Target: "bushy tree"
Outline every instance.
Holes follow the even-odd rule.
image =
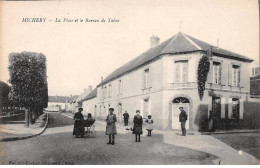
[[[16,106],[24,107],[29,110],[30,117],[37,116],[41,113],[43,108],[47,107],[48,99],[48,90],[46,70],[46,58],[43,54],[34,52],[23,52],[21,53],[11,53],[9,56],[9,71],[10,77],[9,81],[11,84],[11,90],[9,94],[9,98],[14,102]],[[28,120],[28,115],[26,115],[26,123]],[[28,125],[28,123],[25,124]]]
[[[207,51],[207,54],[204,54],[200,60],[198,65],[197,74],[198,79],[197,80],[198,88],[198,92],[200,100],[202,100],[204,95],[205,88],[205,84],[207,80],[208,72],[209,74],[210,65],[209,58],[210,58],[212,54],[212,50],[211,49]]]
[[[7,83],[0,81],[0,109],[2,112],[2,108],[5,107],[10,107],[11,105],[11,103],[8,97],[9,91],[10,93],[11,88]]]

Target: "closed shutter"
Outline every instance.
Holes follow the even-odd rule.
[[[243,119],[244,109],[244,101],[245,103],[244,99],[240,99],[239,104],[239,119]]]
[[[229,98],[228,101],[228,119],[231,119],[232,117],[232,98]]]
[[[221,99],[221,118],[224,119],[225,117],[225,109],[226,99],[227,98],[223,97]]]
[[[167,83],[174,83],[174,62],[172,61],[168,61],[167,64]]]
[[[182,72],[183,70],[182,75],[182,83],[187,83],[188,81],[188,61],[186,61],[182,63]]]
[[[232,69],[232,64],[229,64],[228,67],[228,85],[231,86],[232,86],[232,75],[233,77],[232,71],[233,67]]]
[[[181,63],[179,62],[175,62],[175,79],[174,83],[181,83],[181,75],[180,77],[181,73],[180,69],[181,67]]]

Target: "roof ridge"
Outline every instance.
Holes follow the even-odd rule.
[[[202,48],[198,45],[191,39],[187,36],[185,35],[187,34],[183,34],[183,36],[197,48],[200,50],[202,50]]]
[[[176,34],[172,37],[172,39],[165,47],[162,51],[161,53],[164,53],[165,49],[172,43],[181,32],[180,32]]]

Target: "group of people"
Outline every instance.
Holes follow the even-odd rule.
[[[79,108],[77,114],[76,112],[73,118],[74,120],[74,124],[73,135],[77,136],[75,137],[77,138],[81,137],[83,138],[85,134],[85,127],[90,127],[95,121],[94,117],[93,119],[91,113],[88,113],[87,119],[85,120],[84,121],[84,117],[82,113],[83,109],[84,108]]]
[[[109,108],[109,113],[106,119],[107,124],[106,127],[106,135],[109,135],[109,142],[106,144],[110,144],[114,145],[115,143],[115,134],[117,134],[116,126],[115,123],[117,120],[116,116],[117,115],[113,114],[114,109],[113,108]],[[134,135],[135,133],[135,142],[141,142],[140,137],[141,134],[143,134],[142,127],[143,123],[143,119],[141,115],[140,114],[140,110],[136,110],[136,114],[134,117],[133,121],[134,125],[132,129],[131,129]],[[149,136],[151,136],[151,133],[153,129],[153,120],[151,119],[151,115],[149,115],[147,120],[145,121],[147,124],[148,137]],[[124,121],[124,125],[127,126],[128,126],[129,115],[126,110],[124,114],[123,113]]]
[[[75,123],[74,121],[74,126],[73,135],[76,135],[76,137],[80,137],[78,136],[84,137],[85,128],[86,124],[89,126],[95,122],[90,113],[89,112],[87,120],[84,120],[84,117],[82,113],[83,109],[79,108],[77,113],[75,113],[74,117]],[[109,113],[106,118],[106,130],[105,134],[109,136],[109,141],[107,144],[115,145],[115,134],[117,134],[116,124],[115,123],[117,122],[117,118],[115,114],[113,114],[114,110],[113,108],[109,108]],[[135,134],[135,142],[141,142],[140,137],[141,134],[143,134],[143,128],[142,130],[143,123],[143,119],[141,115],[140,114],[140,110],[136,110],[136,115],[134,116],[133,123],[134,123],[133,128],[131,128],[132,133]],[[188,116],[184,110],[183,107],[180,107],[179,122],[181,123],[182,135],[186,137],[186,130],[185,126],[186,122]],[[145,120],[146,124],[146,129],[148,132],[148,136],[152,137],[151,136],[151,133],[153,129],[153,123],[152,116],[148,114],[148,119]],[[129,115],[126,110],[123,115],[124,119],[124,126],[128,126]]]

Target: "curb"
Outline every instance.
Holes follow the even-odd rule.
[[[201,133],[201,135],[205,135],[218,134],[228,134],[243,133],[253,133],[260,132],[260,130],[248,130],[246,131],[227,131],[223,132],[225,131],[219,132],[205,132]]]
[[[32,135],[20,137],[16,137],[6,138],[0,139],[0,142],[6,142],[11,141],[22,140],[30,138],[35,137],[42,134],[46,129],[48,124],[49,119],[49,115],[50,114],[46,113],[47,114],[47,118],[45,124],[43,128],[39,133]]]

